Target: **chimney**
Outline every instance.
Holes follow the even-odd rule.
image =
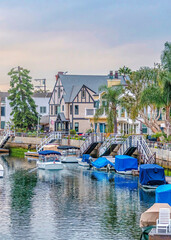
[[[63,75],[65,73],[61,71],[60,73],[59,71],[57,75],[55,75],[56,79],[56,82],[58,80],[59,76],[59,75]]]
[[[113,71],[110,71],[109,76],[110,79],[113,79]]]
[[[118,79],[118,71],[115,71],[115,79]]]

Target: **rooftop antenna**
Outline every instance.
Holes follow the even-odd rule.
[[[34,87],[36,88],[43,91],[44,92],[46,92],[46,79],[45,78],[43,79],[35,79],[33,80],[39,83],[40,84]]]

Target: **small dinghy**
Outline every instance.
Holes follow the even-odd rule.
[[[82,158],[77,158],[78,162],[79,165],[85,167],[89,167],[92,159],[90,155],[88,154],[83,154]]]
[[[4,169],[2,165],[0,163],[0,177],[3,177],[4,175]]]
[[[91,161],[91,165],[92,165],[94,169],[103,171],[107,171],[114,170],[115,166],[114,164],[104,157],[99,157],[96,161],[92,162]]]

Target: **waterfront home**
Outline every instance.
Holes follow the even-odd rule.
[[[42,125],[46,128],[48,128],[49,124],[49,101],[51,94],[52,93],[46,92],[37,92],[33,94],[33,98],[37,107],[36,108],[37,111],[39,115],[39,121],[40,125]],[[10,115],[12,110],[9,103],[10,103],[8,99],[9,93],[7,92],[0,92],[0,109],[1,107],[0,116],[0,129],[5,129],[11,121],[11,115]]]
[[[126,77],[117,74],[119,73],[115,72],[114,76],[112,70],[109,75],[74,75],[66,74],[62,72],[58,72],[56,76],[56,80],[54,88],[49,102],[50,108],[50,130],[55,131],[62,130],[67,132],[71,129],[73,129],[77,132],[85,133],[87,130],[92,128],[91,117],[94,117],[95,110],[98,104],[99,88],[100,86],[108,84],[108,86],[119,85],[126,85]],[[100,130],[98,131],[104,132],[105,128],[106,122],[99,122]]]

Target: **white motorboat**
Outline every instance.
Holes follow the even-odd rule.
[[[0,163],[0,177],[3,177],[4,175],[4,169],[2,165]]]
[[[37,162],[37,166],[39,169],[50,170],[61,170],[63,169],[63,165],[60,160],[59,157],[61,154],[58,152],[50,150],[45,150],[47,151],[43,151],[39,152],[39,160]]]

